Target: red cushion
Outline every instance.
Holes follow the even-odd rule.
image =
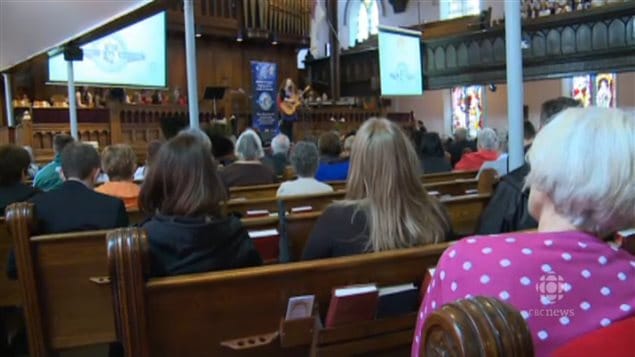
[[[595,356],[630,357],[634,356],[635,350],[635,316],[619,321],[610,325],[610,326],[593,331],[573,340],[556,350],[552,357],[568,357]]]

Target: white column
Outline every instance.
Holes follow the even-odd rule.
[[[506,45],[506,60],[508,104],[509,148],[509,170],[514,170],[524,164],[523,129],[523,99],[524,97],[521,40],[521,32],[520,1],[505,1],[505,23]]]
[[[11,86],[11,79],[9,73],[3,73],[5,94],[6,110],[7,117],[8,127],[14,127],[15,124],[12,93]]]
[[[190,125],[191,128],[199,128],[199,114],[197,85],[197,70],[196,66],[197,60],[196,56],[195,29],[194,4],[194,0],[184,0],[184,11],[185,33],[186,55],[187,82],[188,94],[188,102]]]
[[[78,131],[77,114],[77,110],[76,93],[74,80],[73,61],[69,60],[67,63],[67,76],[68,80],[67,84],[68,90],[69,114],[70,122],[70,127],[71,135],[75,140],[79,140]]]

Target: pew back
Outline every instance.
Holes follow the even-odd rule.
[[[144,232],[123,229],[109,233],[109,257],[120,337],[128,356],[167,356],[180,355],[195,356],[224,355],[295,355],[306,355],[308,346],[303,346],[302,351],[283,349],[277,336],[280,320],[284,317],[289,297],[313,293],[322,313],[326,311],[333,288],[353,284],[374,282],[382,286],[421,281],[427,268],[434,266],[448,244],[441,244],[395,251],[288,264],[156,279],[143,282],[143,258],[147,253]],[[224,346],[223,342],[250,336],[271,336],[269,342],[253,348],[237,350]],[[402,349],[410,346],[415,317],[411,316],[408,322],[409,328],[391,341]],[[373,352],[364,349],[365,344],[357,344],[358,352]],[[329,351],[335,351],[333,346],[328,346]],[[369,349],[378,347],[368,344]]]
[[[0,269],[2,269],[0,272],[0,307],[20,306],[21,302],[18,281],[9,280],[6,275],[8,258],[12,245],[10,233],[4,217],[0,216]]]
[[[12,231],[19,277],[19,284],[27,326],[30,353],[34,356],[50,355],[52,351],[75,347],[111,342],[116,340],[112,299],[108,276],[105,239],[107,231],[92,231],[76,233],[30,236],[34,224],[33,205],[29,203],[17,203],[8,207],[6,220]]]
[[[279,187],[279,184],[269,184],[265,185],[261,185],[238,187],[230,187],[230,199],[252,199],[267,198],[276,197],[277,191]]]
[[[491,194],[487,193],[485,194],[477,194],[443,198],[440,202],[445,206],[450,217],[451,224],[454,231],[457,235],[462,236],[470,235],[474,233],[477,227],[481,215],[488,203],[491,196]]]

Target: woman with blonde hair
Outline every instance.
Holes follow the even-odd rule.
[[[318,221],[309,239],[303,255],[303,259],[314,259],[383,251],[423,245],[444,241],[451,231],[449,221],[445,212],[439,203],[428,195],[420,179],[420,164],[416,152],[407,136],[396,124],[385,119],[372,118],[365,122],[357,133],[352,149],[346,199],[327,208]]]

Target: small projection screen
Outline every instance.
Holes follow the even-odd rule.
[[[166,87],[166,57],[166,16],[164,11],[99,39],[83,45],[83,61],[74,62],[74,79],[77,84],[104,86],[139,87],[147,88],[158,87]],[[63,53],[49,58],[49,82],[61,84],[67,82],[67,64],[64,60]]]
[[[423,95],[421,55],[421,36],[420,32],[412,31],[393,27],[379,26],[379,53],[381,96],[392,96]]]

